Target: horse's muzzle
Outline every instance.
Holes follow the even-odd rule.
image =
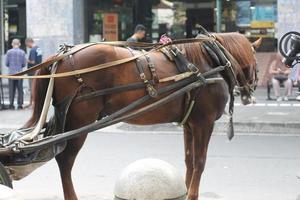
[[[241,99],[243,105],[254,104],[256,103],[256,98],[255,97],[251,95],[252,96],[243,95],[242,94]]]

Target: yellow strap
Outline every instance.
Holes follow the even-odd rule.
[[[126,63],[130,62],[140,57],[146,55],[144,54],[140,54],[135,56],[127,58],[126,58],[119,60],[106,63],[97,65],[83,69],[66,72],[54,74],[44,75],[26,76],[5,75],[0,75],[0,78],[17,79],[36,79],[55,78],[59,78],[63,77],[72,76],[80,74],[83,74],[96,71],[103,69],[110,68],[108,67],[117,66]],[[147,52],[146,54],[148,54],[154,51],[149,51],[151,52]]]
[[[69,51],[63,54],[59,53],[56,55],[52,57],[51,57],[45,61],[26,70],[15,74],[9,76],[19,76],[27,74],[30,72],[36,71],[36,70],[47,67],[58,61],[63,59],[64,58],[77,52],[85,48],[95,45],[95,43],[86,43],[88,44],[84,44],[78,45],[73,48]],[[1,74],[0,76],[2,76]]]
[[[0,78],[15,79],[38,79],[53,78],[57,78],[77,75],[79,74],[83,74],[100,70],[130,62],[142,56],[144,56],[150,53],[161,49],[167,46],[175,44],[179,44],[197,42],[201,42],[205,41],[212,40],[212,38],[206,37],[202,37],[200,38],[186,39],[176,40],[170,43],[164,44],[156,43],[154,44],[150,43],[152,46],[159,45],[159,46],[145,53],[132,57],[110,62],[89,67],[84,69],[61,73],[47,75],[43,75],[25,76],[23,75],[30,72],[35,71],[42,68],[47,67],[56,62],[62,60],[62,59],[79,51],[90,46],[98,44],[117,45],[117,46],[124,45],[142,46],[147,43],[142,43],[142,45],[138,43],[126,42],[121,41],[111,42],[107,42],[91,43],[79,45],[76,46],[69,51],[64,54],[56,56],[50,59],[25,71],[16,74],[10,75],[0,75]]]
[[[195,103],[195,100],[192,100],[189,105],[188,109],[183,119],[180,123],[179,126],[183,126],[186,122],[188,118],[190,115]]]
[[[159,80],[160,83],[172,81],[175,81],[176,82],[189,77],[195,73],[192,72],[185,72],[183,73],[169,77],[163,78]]]

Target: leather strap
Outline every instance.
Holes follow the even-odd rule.
[[[159,79],[157,74],[156,71],[155,65],[151,59],[152,58],[148,55],[145,55],[145,57],[148,63],[148,66],[152,76],[152,80],[156,83],[159,83]],[[141,51],[145,54],[147,52],[144,50]]]
[[[60,55],[56,55],[51,57],[47,60],[42,63],[24,71],[11,75],[0,75],[0,78],[16,79],[20,79],[51,78],[56,78],[76,75],[77,74],[82,74],[91,72],[99,70],[126,63],[130,62],[143,55],[130,58],[127,58],[112,62],[94,66],[80,70],[76,70],[72,72],[68,72],[56,74],[49,75],[33,76],[22,76],[24,75],[49,66],[56,62],[61,60],[70,55],[72,55],[79,51],[80,51],[88,47],[100,44],[106,45],[121,46],[132,46],[148,48],[153,48],[152,50],[147,52],[146,54],[155,51],[159,50],[167,46],[174,44],[178,44],[198,42],[210,41],[214,39],[207,37],[198,37],[200,38],[184,39],[176,40],[172,42],[163,45],[160,43],[145,43],[127,42],[123,41],[109,42],[89,43],[85,44],[77,45],[69,51],[64,54]]]
[[[26,70],[9,76],[19,76],[27,74],[31,72],[37,71],[38,70],[42,68],[45,68],[51,65],[56,62],[61,60],[64,58],[74,54],[77,52],[82,50],[86,48],[97,44],[95,43],[86,43],[88,44],[84,44],[78,45],[74,47],[65,53],[64,54],[60,54],[60,52],[56,54],[56,55],[49,58],[45,61],[44,62],[34,66]],[[0,75],[0,78],[5,78],[5,77],[5,75]]]
[[[150,96],[154,98],[158,96],[157,91],[154,87],[148,80],[144,72],[144,67],[141,59],[139,58],[138,57],[135,61],[137,68],[139,72],[139,75],[141,79],[145,85],[147,91]],[[127,47],[129,51],[130,51],[133,56],[135,56],[135,53],[131,48]],[[143,55],[145,55],[144,51],[142,54]]]

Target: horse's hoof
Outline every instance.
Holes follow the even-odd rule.
[[[188,195],[186,199],[187,200],[198,200],[198,195]]]

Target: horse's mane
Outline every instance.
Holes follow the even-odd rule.
[[[237,61],[241,66],[242,68],[251,65],[249,66],[253,66],[257,63],[256,62],[254,55],[254,51],[252,48],[251,44],[247,38],[242,34],[235,32],[231,33],[221,33],[215,34],[215,35],[217,39],[231,54]]]
[[[240,66],[238,67],[244,68],[242,67],[254,66],[256,61],[253,54],[253,50],[251,49],[251,45],[247,38],[243,35],[239,33],[233,32],[235,33],[219,33],[215,34],[216,37],[219,42],[223,45],[225,49],[227,49],[236,60]],[[197,43],[188,43],[180,45],[180,49],[181,47],[185,53],[188,60],[193,63],[199,65],[199,61],[200,61],[204,58],[206,59],[209,64],[211,64],[211,62],[207,53],[203,46],[200,42],[195,42]]]

